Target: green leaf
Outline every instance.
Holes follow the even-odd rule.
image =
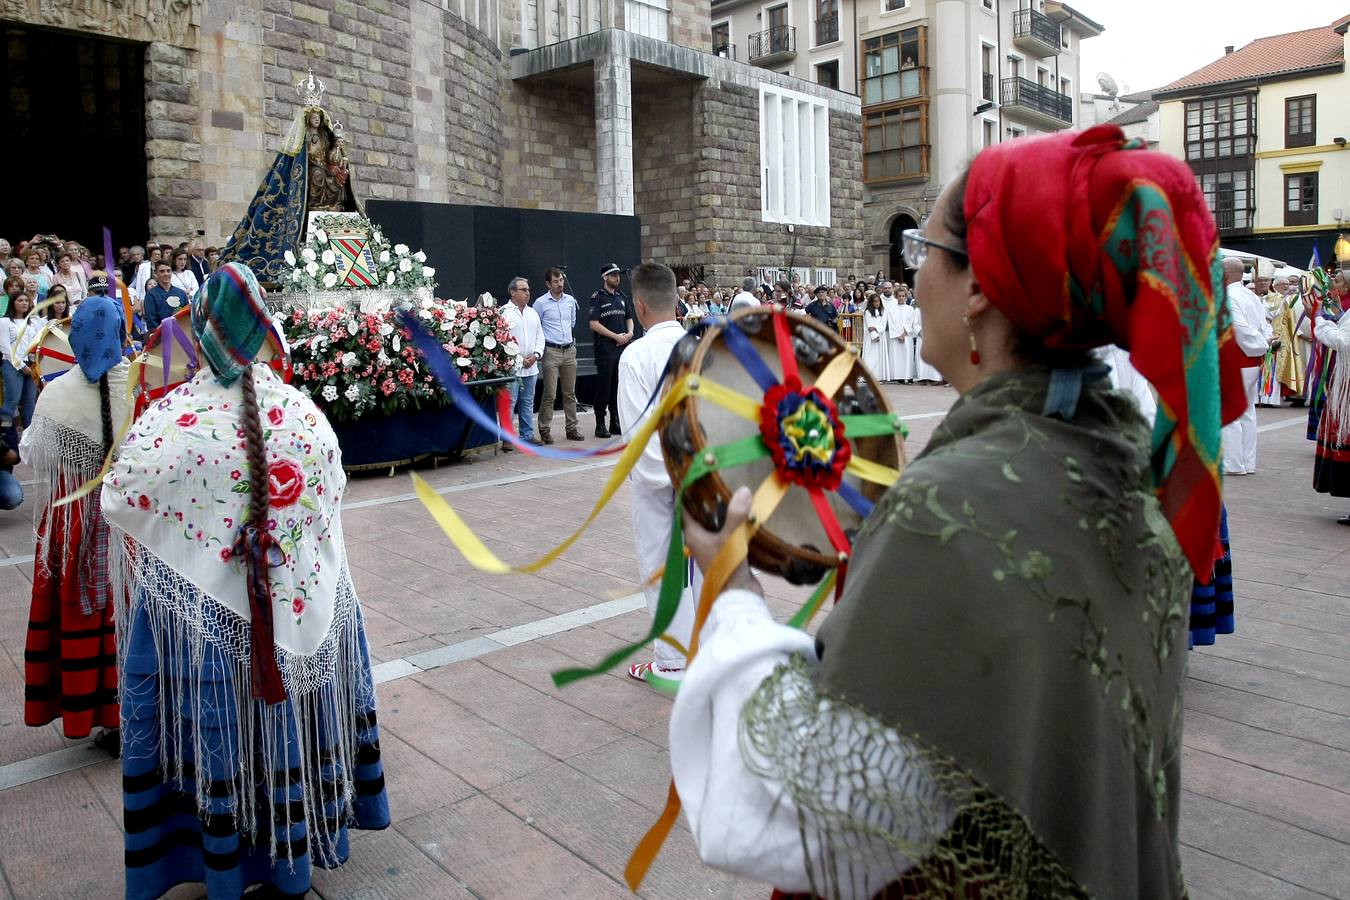
[[[307,494],[301,496],[300,500],[300,504],[311,511],[318,511],[318,505],[316,501]]]
[[[251,489],[250,484],[247,480],[243,480],[236,483],[232,486],[231,491],[233,493],[239,493],[241,494],[250,492]]]

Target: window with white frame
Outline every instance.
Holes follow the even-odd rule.
[[[829,110],[826,102],[801,93],[766,84],[760,84],[760,137],[762,215],[763,221],[823,226],[828,227],[830,222]]]
[[[669,0],[625,0],[625,29],[630,32],[664,41],[668,40]]]

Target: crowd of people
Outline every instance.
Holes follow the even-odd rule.
[[[745,279],[736,292],[687,283],[654,262],[633,269],[631,302],[619,289],[621,268],[606,264],[584,320],[595,334],[602,387],[595,414],[596,436],[636,430],[691,321],[759,305],[797,311],[845,334],[879,381],[949,383],[961,397],[853,540],[840,600],[815,637],[774,621],[748,564],[717,565],[751,523],[751,493],[736,492],[715,531],[685,523],[691,570],[668,636],[628,676],[677,695],[671,718],[671,770],[700,856],[710,864],[803,896],[1185,896],[1178,843],[1184,649],[1213,635],[1233,628],[1222,473],[1249,474],[1246,422],[1262,391],[1249,373],[1268,363],[1282,389],[1313,406],[1317,490],[1350,497],[1350,366],[1336,366],[1334,352],[1350,352],[1350,317],[1314,303],[1291,321],[1283,293],[1268,317],[1242,293],[1243,264],[1226,262],[1222,281],[1188,275],[1215,272],[1216,226],[1189,168],[1102,128],[988,147],[942,194],[924,228],[905,231],[903,249],[915,289],[880,276],[827,286]],[[365,624],[346,563],[340,514],[345,482],[337,438],[313,400],[254,362],[272,325],[261,286],[242,263],[219,264],[197,243],[126,248],[112,268],[131,305],[114,301],[102,261],[51,239],[26,242],[3,298],[4,427],[26,426],[21,448],[48,487],[37,514],[35,569],[25,657],[25,722],[81,737],[105,728],[104,746],[122,753],[127,897],[155,898],[182,881],[206,882],[208,897],[237,897],[257,883],[275,895],[303,895],[313,870],[346,861],[350,830],[390,824]],[[521,352],[514,410],[522,439],[551,445],[555,393],[563,395],[566,438],[581,441],[575,397],[578,302],[566,293],[564,272],[550,268],[534,302],[526,277],[509,281],[507,317]],[[117,448],[132,339],[186,306],[202,369],[139,416]],[[679,509],[655,436],[631,474],[634,541],[649,607]],[[40,305],[48,317],[69,315],[73,368],[38,393],[27,343]],[[1083,217],[1046,222],[1044,193],[1072,194],[1075,171],[1092,181]],[[691,606],[704,571],[723,581],[705,622]],[[1129,238],[1154,217],[1165,222],[1162,245],[1146,249]],[[1310,355],[1297,387],[1297,334]],[[1345,275],[1335,276],[1328,298],[1350,295]],[[543,379],[543,408],[534,413],[535,378]]]

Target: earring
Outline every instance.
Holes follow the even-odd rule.
[[[973,366],[979,366],[981,358],[977,347],[976,338],[973,330],[973,326],[968,316],[963,316],[963,320],[967,326],[969,332],[970,354],[970,361]]]

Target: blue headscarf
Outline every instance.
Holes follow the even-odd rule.
[[[122,306],[109,297],[100,295],[91,295],[82,302],[73,315],[69,340],[74,355],[85,378],[92,383],[118,364],[122,358],[124,327]]]

